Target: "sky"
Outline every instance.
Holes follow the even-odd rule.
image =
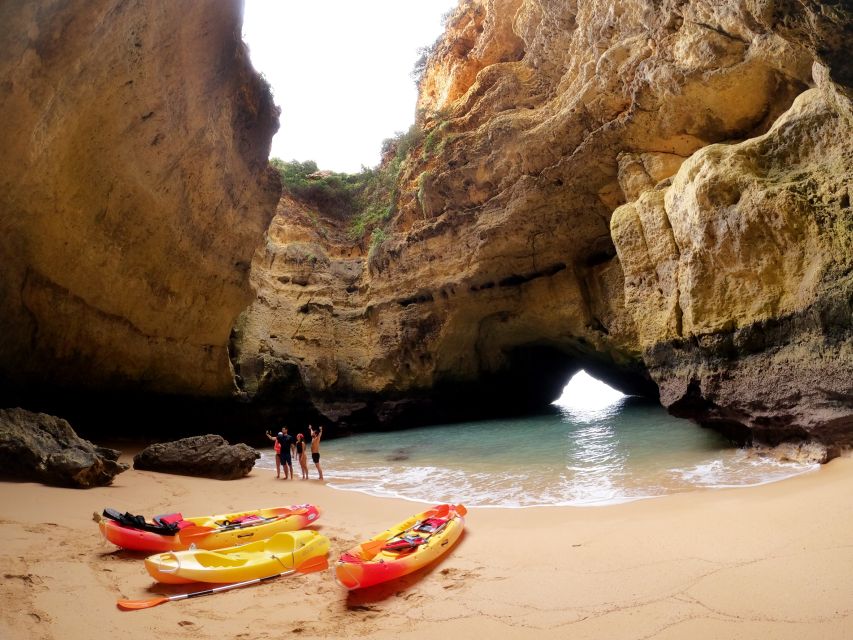
[[[245,0],[243,36],[249,47],[253,65],[272,85],[276,103],[281,107],[281,128],[273,140],[271,156],[287,160],[314,160],[321,169],[352,173],[379,164],[381,141],[407,129],[414,121],[417,90],[411,75],[420,47],[431,45],[443,31],[442,15],[457,5],[456,0]]]

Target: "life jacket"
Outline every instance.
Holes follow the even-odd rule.
[[[155,516],[153,523],[146,521],[145,517],[141,515],[135,515],[128,512],[121,513],[114,509],[109,508],[105,508],[103,512],[103,516],[117,522],[123,526],[148,532],[169,536],[174,535],[184,528],[193,524],[184,520],[182,515],[179,513]]]

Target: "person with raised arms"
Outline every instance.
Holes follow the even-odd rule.
[[[320,451],[319,451],[323,428],[322,425],[315,429],[312,425],[309,425],[309,430],[311,437],[311,451],[312,459],[317,469],[319,476],[319,480],[323,481],[323,473],[320,464]]]

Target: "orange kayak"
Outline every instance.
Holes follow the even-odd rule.
[[[464,516],[467,512],[464,506],[441,504],[414,516],[360,544],[341,555],[335,566],[335,571],[338,582],[348,589],[364,588],[406,575],[435,561],[449,550],[460,537],[464,528]]]
[[[149,523],[139,516],[129,518],[113,519],[118,513],[111,510],[105,510],[105,516],[98,521],[101,534],[111,543],[129,550],[149,552],[163,552],[189,549],[191,544],[200,549],[219,549],[268,538],[282,531],[294,531],[305,527],[320,516],[316,506],[305,504],[198,517],[184,518],[179,514],[169,515],[171,526],[161,526],[159,522]]]

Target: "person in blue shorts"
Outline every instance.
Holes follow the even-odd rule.
[[[288,431],[287,427],[282,427],[282,430],[276,435],[276,439],[280,445],[280,459],[284,472],[285,479],[293,479],[292,454],[292,450],[294,447],[294,440],[292,436],[288,435]]]

